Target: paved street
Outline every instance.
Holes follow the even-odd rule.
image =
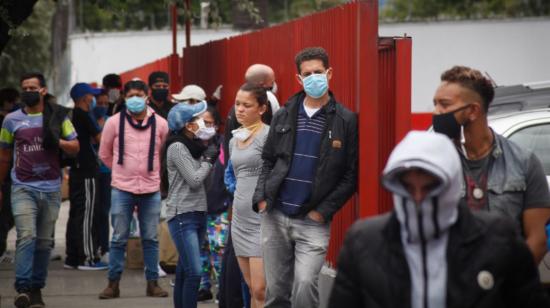
[[[121,298],[112,300],[98,300],[97,295],[106,286],[106,271],[87,272],[63,269],[63,261],[51,261],[46,288],[42,290],[47,307],[60,308],[90,308],[94,307],[107,308],[172,307],[172,289],[169,282],[173,275],[160,279],[159,284],[170,292],[170,297],[159,299],[145,297],[146,284],[142,270],[125,270],[121,283]],[[13,288],[14,276],[14,269],[13,264],[0,264],[0,308],[13,307],[13,298],[16,293]],[[68,202],[63,202],[56,228],[56,242],[55,253],[64,256],[65,244],[65,232],[69,206]],[[15,251],[15,229],[9,235],[8,250]],[[198,304],[202,308],[209,308],[218,307],[212,302]]]

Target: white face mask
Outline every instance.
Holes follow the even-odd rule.
[[[120,90],[118,89],[113,89],[115,88],[108,90],[108,94],[109,102],[113,102],[117,101],[120,97]]]
[[[234,130],[232,130],[232,134],[234,138],[235,138],[239,141],[244,142],[250,138],[252,131],[244,127],[239,128]]]
[[[206,127],[204,120],[200,118],[195,122],[199,127],[195,133],[194,131],[195,136],[200,139],[203,140],[208,140],[212,138],[216,133],[216,131],[214,127]]]

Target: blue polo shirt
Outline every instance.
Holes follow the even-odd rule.
[[[276,207],[285,214],[291,216],[298,214],[300,212],[300,208],[309,202],[311,196],[313,183],[316,174],[320,151],[321,140],[326,124],[326,117],[325,110],[322,108],[310,117],[306,114],[303,101],[300,103],[297,120],[297,127],[293,157],[289,171],[281,186],[276,204]]]

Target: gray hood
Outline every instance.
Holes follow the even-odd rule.
[[[426,240],[437,238],[451,227],[457,219],[460,196],[462,169],[460,158],[455,147],[449,138],[441,134],[430,132],[412,131],[398,144],[391,154],[383,173],[382,182],[386,189],[393,193],[394,209],[402,230],[405,234],[408,241],[412,243],[420,241],[420,230],[423,229],[423,234]],[[398,175],[409,168],[419,168],[429,172],[439,178],[441,184],[433,189],[422,202],[420,206],[416,206],[412,197],[401,183]]]

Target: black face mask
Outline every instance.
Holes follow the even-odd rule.
[[[40,95],[38,91],[25,91],[21,93],[21,100],[23,103],[25,105],[29,107],[33,107],[37,105],[40,101]]]
[[[447,136],[451,139],[456,139],[460,138],[461,128],[462,125],[457,121],[454,115],[455,113],[464,109],[471,105],[466,105],[455,110],[442,114],[432,116],[432,121],[433,129],[435,132],[443,134]]]
[[[163,101],[161,102],[167,101],[168,93],[169,92],[168,89],[152,89],[152,97],[153,97],[155,101]]]

